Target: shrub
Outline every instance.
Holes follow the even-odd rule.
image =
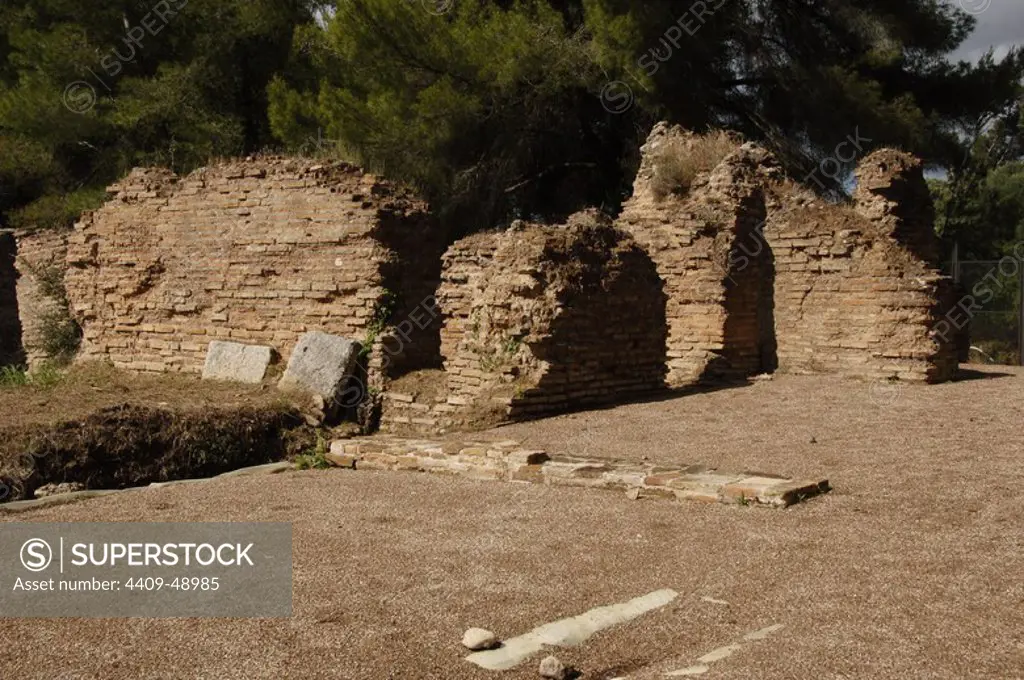
[[[671,194],[684,195],[688,192],[694,181],[700,173],[711,171],[736,149],[737,143],[726,131],[716,131],[703,136],[686,139],[675,139],[664,144],[655,154],[652,187],[656,198],[660,200]]]
[[[63,365],[69,363],[79,348],[82,336],[81,328],[72,318],[69,310],[70,306],[64,280],[64,269],[55,263],[39,265],[22,260],[23,264],[35,280],[41,294],[53,301],[53,307],[40,315],[39,322],[39,329],[41,348],[56,364]]]
[[[326,469],[332,466],[326,458],[328,450],[328,445],[326,440],[321,433],[318,432],[316,445],[313,449],[296,456],[295,461],[296,468],[300,470],[313,469]]]

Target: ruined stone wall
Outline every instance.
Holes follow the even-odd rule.
[[[918,222],[920,229],[905,232],[892,228],[896,225],[874,218],[877,201],[860,183],[853,207],[827,205],[786,185],[777,188],[765,230],[766,240],[776,256],[776,303],[775,314],[779,365],[789,372],[809,373],[826,372],[866,377],[938,382],[953,378],[957,365],[954,345],[933,333],[944,301],[952,294],[952,285],[930,261],[936,250],[930,219]],[[885,149],[866,158],[857,172],[859,184],[880,159],[898,153]],[[903,154],[899,154],[924,187],[920,166]],[[927,197],[920,214],[931,214]]]
[[[430,400],[419,400],[396,389],[385,404],[385,426],[397,431],[399,424],[423,425],[426,430],[448,427],[479,427],[500,420],[551,413],[586,405],[618,401],[665,387],[665,296],[652,261],[627,235],[612,228],[609,220],[590,211],[574,216],[564,225],[542,225],[517,222],[506,232],[475,235],[452,246],[446,253],[442,284],[437,297],[444,319],[442,334],[445,387]]]
[[[685,196],[664,193],[656,188],[659,181],[659,160],[669,147],[699,142],[699,138],[663,124],[656,127],[642,150],[642,162],[634,187],[634,193],[616,224],[629,233],[649,253],[666,285],[668,330],[668,383],[673,386],[687,385],[707,377],[725,377],[758,370],[751,358],[759,354],[756,308],[748,304],[769,286],[758,278],[767,275],[757,255],[730,279],[737,255],[732,252],[738,237],[758,233],[765,213],[763,191],[757,174],[759,159],[729,159],[695,180]]]
[[[210,340],[221,339],[273,346],[285,360],[301,333],[316,329],[363,341],[371,332],[384,299],[397,315],[436,287],[440,272],[439,255],[443,245],[425,205],[403,191],[349,164],[320,165],[302,160],[269,157],[224,163],[180,178],[165,170],[137,170],[110,189],[111,199],[104,207],[83,217],[71,238],[67,284],[73,309],[84,328],[83,358],[108,360],[125,369],[166,372],[199,372]],[[436,357],[438,324],[416,331],[405,353],[392,359],[395,366],[417,362],[416,352]]]
[[[931,211],[919,161],[890,149],[874,153],[859,166],[859,189],[853,205],[830,205],[782,176],[774,159],[758,146],[744,143],[678,195],[654,191],[658,163],[667,144],[686,145],[700,139],[660,123],[646,143],[634,193],[618,223],[648,249],[666,283],[668,296],[670,385],[681,386],[706,378],[737,377],[772,371],[837,373],[860,377],[939,381],[951,378],[956,365],[950,344],[934,336],[939,301],[947,297],[948,283],[935,267]]]
[[[47,339],[68,323],[66,302],[63,298],[68,236],[66,231],[43,230],[16,233],[17,306],[20,322],[25,361],[29,368],[33,368],[52,358],[47,349]]]
[[[22,343],[21,327],[17,299],[17,272],[15,266],[17,247],[13,232],[0,230],[0,366],[21,365],[25,359]]]

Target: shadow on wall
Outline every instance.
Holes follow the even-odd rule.
[[[26,359],[22,339],[22,332],[17,295],[17,280],[18,276],[15,264],[17,253],[17,245],[13,234],[9,232],[0,232],[0,366],[22,366]]]
[[[777,353],[778,348],[775,325],[775,260],[773,251],[764,234],[767,212],[763,193],[759,191],[743,200],[736,218],[735,232],[736,237],[729,254],[727,274],[724,281],[724,307],[723,348],[717,357],[711,360],[701,376],[701,381],[740,380],[757,375],[776,372],[779,364]]]
[[[628,401],[665,388],[667,339],[666,296],[661,279],[651,258],[626,235],[611,228],[591,228],[578,231],[569,248],[555,240],[556,246],[547,248],[542,258],[552,279],[545,282],[544,287],[558,289],[557,313],[543,333],[534,332],[535,341],[527,343],[529,352],[544,369],[534,384],[511,401],[510,417],[517,418],[531,414]]]

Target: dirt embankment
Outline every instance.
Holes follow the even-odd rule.
[[[303,404],[267,387],[203,382],[194,377],[176,376],[149,377],[122,373],[107,366],[81,366],[50,382],[0,388],[0,502],[32,498],[36,489],[45,484],[73,483],[92,489],[112,489],[180,479],[206,477],[242,467],[280,460],[311,446],[314,436],[301,414]]]

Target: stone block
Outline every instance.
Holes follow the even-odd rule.
[[[336,402],[355,367],[361,346],[358,342],[342,337],[321,332],[310,332],[302,336],[291,356],[285,372],[279,384],[280,388],[304,391],[321,397],[330,403]]]
[[[212,341],[208,348],[202,375],[203,379],[209,380],[232,381],[256,385],[262,381],[272,360],[273,354],[272,348],[265,346],[247,345],[225,341]]]

